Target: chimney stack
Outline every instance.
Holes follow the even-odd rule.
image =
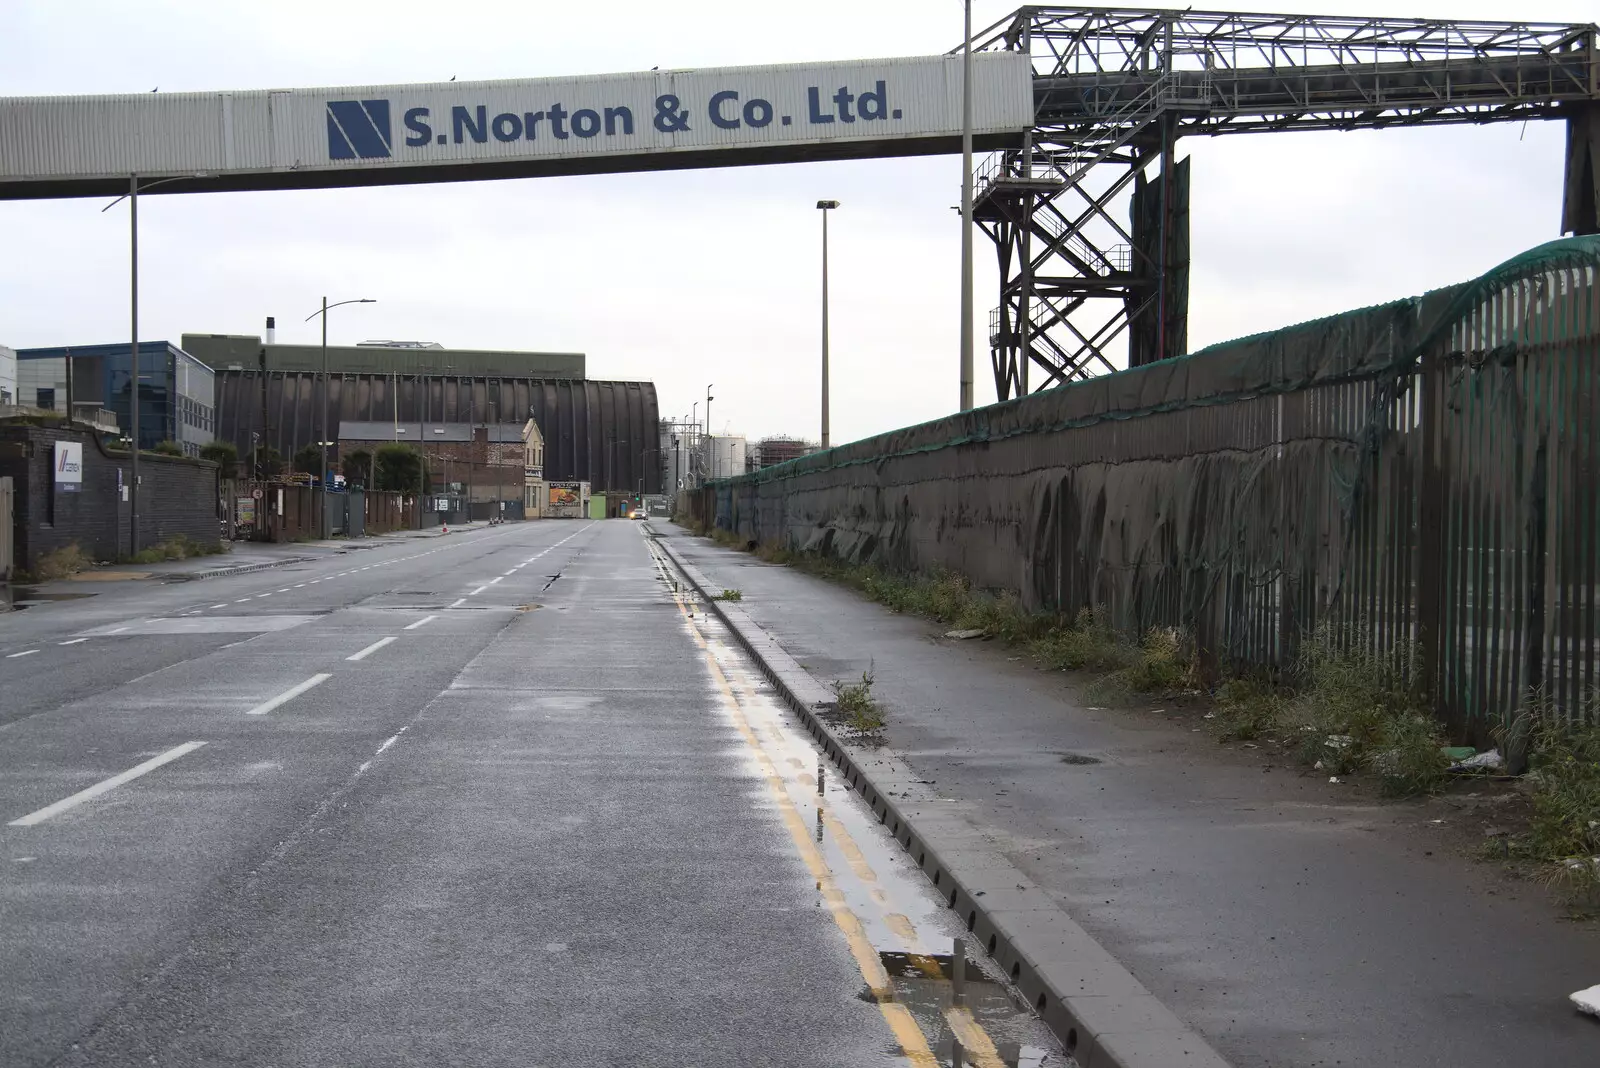
[[[265,332],[265,343],[269,345],[275,344],[275,317],[269,315],[266,319]]]

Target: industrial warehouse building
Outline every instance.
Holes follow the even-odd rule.
[[[181,348],[215,371],[218,439],[232,442],[247,461],[256,447],[269,447],[286,459],[308,444],[332,441],[330,460],[337,460],[338,441],[359,424],[361,441],[404,440],[424,428],[447,428],[468,441],[467,427],[475,427],[486,442],[521,441],[522,428],[531,415],[545,439],[545,479],[588,482],[595,492],[661,492],[657,400],[654,383],[587,380],[584,354],[450,349],[435,345],[388,343],[328,347],[327,421],[324,425],[323,351],[320,346],[277,344],[253,335],[183,334]],[[473,501],[493,501],[506,490],[495,480],[473,481]],[[519,500],[523,491],[518,478],[512,495]]]

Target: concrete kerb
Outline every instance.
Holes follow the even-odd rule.
[[[737,605],[711,599],[715,587],[699,569],[682,557],[664,537],[655,539],[698,594],[747,650],[840,772],[916,862],[977,942],[997,963],[1083,1068],[1228,1068],[1227,1062],[1196,1032],[1169,1010],[1040,888],[996,850],[960,815],[960,804],[938,798],[906,763],[888,752],[855,749],[817,715],[816,709],[829,703],[833,696]]]
[[[242,574],[312,561],[317,558],[308,556],[298,556],[256,564],[214,569],[184,574],[177,574],[167,577],[166,581],[193,581]]]

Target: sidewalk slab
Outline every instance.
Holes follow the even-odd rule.
[[[1546,895],[1452,851],[1430,820],[1456,818],[1448,803],[1377,803],[1290,768],[1269,765],[1156,715],[1085,707],[1062,678],[1040,670],[998,642],[945,641],[940,627],[886,610],[849,590],[656,523],[661,539],[716,587],[742,590],[736,609],[798,663],[817,693],[872,666],[876,696],[887,708],[886,749],[857,753],[863,771],[874,778],[890,760],[902,767],[892,798],[914,826],[930,818],[928,839],[944,839],[956,820],[968,826],[960,842],[986,844],[1052,899],[1147,992],[1237,1068],[1318,1068],[1325,1065],[1490,1066],[1600,1063],[1600,1027],[1573,1011],[1566,996],[1596,981],[1600,931],[1563,920]],[[1040,912],[998,910],[973,933],[1008,932],[1027,971],[1049,972],[1061,988],[1126,993],[1115,977],[1096,973],[1094,952],[1029,920]],[[1099,1027],[1085,1065],[1139,1056],[1170,1064],[1196,1064],[1187,1040],[1164,1032],[1122,1033],[1119,1015],[1088,1013],[1085,1025]],[[942,862],[967,866],[951,851]]]

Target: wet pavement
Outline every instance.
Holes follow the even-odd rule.
[[[964,1002],[953,1005],[949,958],[962,927],[853,792],[819,771],[819,755],[728,636],[680,587],[634,522],[547,522],[504,526],[218,579],[46,604],[0,617],[0,1064],[8,1065],[238,1064],[949,1065],[956,1038],[969,1065],[1071,1064],[981,954],[967,965]]]
[[[652,524],[717,587],[741,590],[740,608],[824,683],[875,672],[874,696],[887,708],[886,745],[947,800],[960,817],[1035,881],[1160,999],[1195,1027],[1237,1068],[1300,1068],[1377,1064],[1463,1068],[1508,1064],[1559,1066],[1600,1063],[1600,1027],[1574,1012],[1566,996],[1600,977],[1600,934],[1592,924],[1572,924],[1539,888],[1515,883],[1443,845],[1433,808],[1356,798],[1325,782],[1221,748],[1208,736],[1150,714],[1084,707],[1069,686],[994,643],[945,641],[933,625],[883,609],[838,586],[725,549],[666,524]]]

